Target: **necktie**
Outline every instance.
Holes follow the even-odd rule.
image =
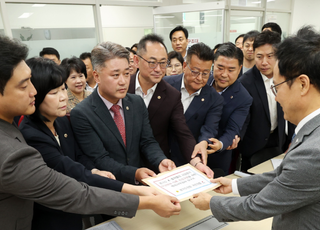
[[[293,138],[294,139],[296,135],[295,132],[292,136],[292,138],[291,142],[293,142]]]
[[[123,140],[125,147],[126,145],[126,139],[125,128],[124,121],[120,113],[120,106],[118,105],[113,105],[110,110],[114,113],[114,118],[115,124],[116,124],[119,131]]]

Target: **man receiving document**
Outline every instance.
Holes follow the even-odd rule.
[[[214,191],[225,194],[232,192],[242,197],[229,197],[211,196],[205,193],[196,194],[190,200],[198,209],[203,210],[211,209],[214,216],[220,221],[228,222],[232,221],[257,220],[273,217],[272,230],[279,230],[288,229],[292,230],[305,229],[319,229],[320,199],[320,147],[319,143],[320,127],[320,34],[310,27],[304,27],[298,31],[297,35],[285,39],[279,46],[276,53],[278,60],[274,69],[274,83],[271,88],[275,96],[276,101],[282,106],[285,119],[296,125],[295,134],[290,147],[279,167],[270,172],[243,178],[232,180],[223,177],[211,181],[219,182],[223,185]]]

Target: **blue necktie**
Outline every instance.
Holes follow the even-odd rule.
[[[291,142],[293,142],[293,138],[294,139],[296,135],[295,132],[292,136],[292,138]]]

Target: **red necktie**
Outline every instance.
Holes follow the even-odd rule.
[[[110,110],[114,113],[114,119],[115,123],[117,126],[123,140],[125,147],[126,145],[126,140],[125,127],[123,119],[120,113],[120,106],[118,105],[113,105]]]

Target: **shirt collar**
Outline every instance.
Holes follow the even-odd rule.
[[[139,70],[136,74],[135,90],[141,90],[139,91],[143,92],[142,88],[139,82],[139,75],[140,71]],[[154,92],[156,88],[158,83],[156,84],[152,87],[149,89],[148,88],[148,92],[150,89],[153,93]]]
[[[114,104],[109,101],[100,95],[98,86],[97,88],[97,92],[99,96],[102,100],[108,109],[109,111],[111,108]],[[116,104],[120,106],[121,109],[122,107],[122,99],[119,99],[118,103]]]
[[[229,86],[225,88],[224,89],[224,90],[220,92],[218,92],[221,96],[223,92],[224,93],[229,87]],[[213,87],[214,81],[215,81],[213,77],[213,80],[211,84],[212,88]]]
[[[298,133],[303,126],[309,121],[315,117],[320,114],[320,108],[316,110],[305,117],[299,122],[295,130],[295,134],[299,134]]]

